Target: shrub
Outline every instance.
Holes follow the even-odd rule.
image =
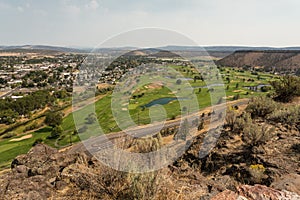
[[[238,133],[242,132],[246,126],[248,126],[249,123],[252,123],[252,120],[249,113],[243,113],[241,116],[237,117],[234,123],[233,128],[233,132]]]
[[[226,122],[226,126],[230,128],[232,131],[234,127],[234,126],[237,116],[236,112],[233,110],[228,110],[226,114],[225,120]]]
[[[42,126],[37,123],[35,121],[32,125],[26,126],[23,132],[25,132],[33,130],[38,128]]]
[[[276,102],[275,102],[271,99],[266,97],[260,96],[261,97],[256,97],[252,98],[248,105],[246,109],[247,112],[250,113],[252,118],[263,117],[265,117],[273,112],[277,106],[278,106]]]
[[[275,95],[276,95],[274,99],[278,101],[284,102],[288,102],[292,100],[295,96],[299,96],[300,94],[300,79],[299,77],[287,75],[287,76],[282,77],[280,80],[270,82],[270,83],[273,87],[275,91]]]
[[[149,200],[154,199],[155,194],[158,192],[158,185],[159,173],[157,172],[150,172],[146,173],[134,173],[129,174],[129,183],[131,183],[127,195],[130,196],[130,199],[142,199]]]
[[[258,184],[261,183],[264,176],[264,174],[265,170],[266,170],[264,166],[260,164],[255,164],[257,165],[250,165],[249,170],[250,175],[252,176],[253,182]]]
[[[132,146],[133,146],[133,151],[137,153],[147,153],[158,150],[160,148],[161,144],[162,141],[160,141],[161,137],[159,138],[160,137],[155,138],[151,137],[146,137],[148,138],[143,138],[135,139]]]
[[[175,134],[178,130],[179,129],[175,126],[171,127],[167,127],[160,130],[160,133],[162,137],[164,137]]]
[[[291,146],[291,150],[296,153],[300,153],[300,143],[296,143],[298,144],[294,144]]]
[[[96,167],[98,167],[99,171],[97,178],[96,185],[95,189],[99,199],[143,199],[148,200],[157,199],[158,196],[162,196],[162,194],[158,193],[161,187],[162,179],[161,172],[159,171],[144,173],[129,173],[115,170],[110,167],[104,165],[100,165]]]
[[[271,129],[268,125],[259,126],[256,124],[249,123],[248,125],[244,127],[243,134],[243,140],[252,150],[252,147],[259,146],[264,144],[271,139],[272,133],[275,130],[273,126]]]
[[[2,137],[2,139],[6,139],[16,136],[16,134],[12,132],[7,132],[9,133],[5,133]]]
[[[200,131],[204,129],[204,119],[201,119],[201,120],[198,126],[198,131]]]
[[[291,125],[295,125],[298,122],[300,122],[300,106],[288,106],[290,107],[281,108],[274,111],[268,118],[271,121],[278,123],[282,123]]]

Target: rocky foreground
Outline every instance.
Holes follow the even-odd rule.
[[[194,199],[233,200],[237,199],[260,200],[300,199],[300,184],[299,165],[299,161],[295,160],[293,173],[288,172],[290,164],[283,161],[274,161],[275,157],[268,160],[274,179],[269,187],[256,184],[252,185],[254,186],[241,184],[235,177],[236,173],[241,173],[243,164],[230,164],[217,171],[216,173],[208,173],[207,170],[197,170],[198,167],[204,167],[205,160],[198,166],[190,167],[190,163],[194,163],[192,155],[202,137],[196,139],[189,151],[176,163],[168,168],[162,170],[156,174],[155,184],[151,185],[155,191],[150,197],[145,194],[134,195],[130,186],[134,182],[127,182],[126,173],[119,173],[105,167],[92,157],[84,153],[77,153],[69,154],[68,150],[60,152],[43,144],[38,144],[29,151],[28,154],[19,156],[12,162],[10,171],[2,174],[0,181],[0,199],[152,199]],[[236,150],[228,150],[227,147],[221,147],[218,152],[226,151],[226,156],[232,153]],[[144,188],[148,193],[152,188]],[[216,156],[215,151],[211,154]],[[209,169],[213,170],[212,165]],[[189,162],[185,161],[190,158]],[[220,158],[219,162],[223,162]],[[146,184],[150,184],[146,180]]]
[[[88,153],[81,149],[78,154],[72,147],[60,151],[43,144],[37,144],[25,155],[21,155],[14,159],[9,170],[0,173],[0,199],[109,199],[130,200],[134,199],[159,200],[173,199],[222,200],[300,200],[300,107],[292,105],[284,106],[273,104],[278,107],[271,109],[273,102],[261,98],[257,101],[249,104],[245,113],[238,110],[228,112],[226,118],[226,125],[215,128],[221,131],[216,144],[207,156],[199,159],[199,152],[202,147],[214,140],[215,135],[204,131],[194,138],[186,152],[171,165],[163,169],[153,172],[136,174],[116,171],[104,165]],[[148,152],[157,150],[162,145],[160,137],[154,137],[134,139],[124,143],[124,147],[138,152]]]

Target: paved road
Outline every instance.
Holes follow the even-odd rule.
[[[18,92],[23,93],[27,93],[37,91],[41,89],[39,88],[15,88],[13,89],[12,89],[4,94],[1,95],[0,98],[5,98],[10,96],[14,93],[20,93]]]
[[[15,89],[17,88],[13,89],[1,95],[0,98],[5,98],[10,96],[15,92],[16,92],[17,89]]]
[[[124,137],[127,135],[131,135],[133,137],[142,137],[152,135],[158,133],[162,127],[166,128],[170,127],[179,126],[182,120],[180,118],[175,120],[167,121],[165,124],[161,123],[155,123],[147,125],[141,126],[136,127],[125,131],[118,132],[91,138],[87,140],[74,145],[73,145],[69,151],[71,153],[90,151],[88,152],[93,153],[108,148],[113,148],[113,142],[117,139]],[[243,99],[241,100],[233,101],[226,104],[215,105],[214,109],[216,114],[213,116],[207,117],[204,119],[212,121],[214,117],[218,119],[218,113],[222,112],[229,106],[238,106],[245,105],[250,101],[247,99]],[[194,119],[199,119],[200,114],[204,111],[203,110],[185,117],[183,119],[187,118],[190,124]],[[211,109],[210,107],[205,109]]]

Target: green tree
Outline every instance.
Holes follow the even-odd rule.
[[[198,91],[199,95],[201,93],[202,89],[203,88],[199,88]]]
[[[182,81],[181,79],[177,79],[176,82],[177,85],[179,85],[183,82]]]
[[[233,100],[238,100],[240,98],[240,94],[236,94],[238,95],[234,95]]]
[[[227,77],[226,80],[228,83],[229,84],[231,80],[229,79],[231,78]]]
[[[7,109],[5,110],[1,110],[0,113],[0,123],[5,124],[11,124],[15,122],[18,116],[18,114],[12,110],[11,109]]]
[[[51,134],[51,138],[58,138],[60,136],[63,131],[62,127],[60,126],[56,126],[52,129]]]
[[[62,116],[63,116],[61,112],[49,112],[46,116],[45,120],[45,124],[49,125],[49,126],[53,127],[61,125],[62,121]]]
[[[88,115],[89,116],[85,118],[87,124],[92,124],[96,122],[97,121],[97,117],[96,116],[94,113],[92,113]]]

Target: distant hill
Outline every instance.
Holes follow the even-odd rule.
[[[267,47],[262,47],[240,46],[180,46],[171,45],[167,46],[157,47],[157,49],[169,51],[206,51],[219,52],[223,52],[248,51],[250,50],[255,51],[278,50],[300,50],[300,47],[285,47],[281,48]],[[88,52],[92,51],[99,52],[114,50],[135,50],[140,48],[134,47],[124,47],[102,48],[95,48],[81,47],[64,47],[60,46],[40,45],[26,45],[12,46],[8,46],[0,45],[0,50],[19,49],[36,49],[53,50],[65,52]]]
[[[173,52],[164,50],[162,50],[158,52],[150,55],[150,56],[158,58],[177,58],[181,56]]]
[[[274,67],[277,69],[296,69],[300,68],[300,50],[268,50],[266,51],[237,51],[230,55],[218,61],[217,60],[217,64],[224,66],[239,67],[247,66],[256,67],[256,66],[268,68]]]
[[[133,51],[126,53],[126,56],[146,56],[147,54],[145,52],[138,50],[134,51]]]
[[[69,48],[65,47],[55,46],[37,45],[23,45],[21,46],[0,46],[0,50],[3,51],[15,52],[18,51],[18,52],[23,51],[34,51],[36,52],[40,50],[45,51],[52,51],[70,53],[85,53],[88,51],[81,49]]]
[[[278,50],[300,50],[300,47],[284,47],[280,48],[270,47],[260,47],[242,46],[167,46],[163,47],[160,47],[160,49],[171,51],[202,51],[204,50],[210,52],[226,52],[245,51],[259,51]]]
[[[209,55],[218,59],[222,59],[219,63],[229,64],[233,66],[239,66],[249,62],[249,65],[275,65],[276,62],[276,66],[289,64],[290,65],[288,60],[278,64],[277,60],[280,58],[284,59],[284,58],[295,55],[286,54],[286,51],[300,51],[300,47],[285,47],[281,48],[267,47],[234,46],[180,46],[172,45],[155,48],[140,49],[135,47],[124,47],[102,48],[96,48],[66,47],[57,46],[41,45],[22,45],[20,46],[0,46],[0,51],[15,52],[25,52],[38,52],[43,51],[42,53],[48,52],[53,53],[57,52],[66,53],[87,53],[91,52],[96,53],[110,53],[118,55],[126,54],[134,56],[147,56],[152,55],[156,57],[172,57],[176,54],[187,58],[203,56]],[[278,53],[273,57],[269,59],[268,58],[267,54],[258,60],[259,56],[252,52],[251,57],[250,55],[244,56],[247,57],[243,59],[243,54],[251,52],[249,51],[261,52],[265,53],[269,51],[272,52],[274,51],[281,52],[285,55]],[[298,63],[298,58],[296,57],[292,59],[292,63]],[[275,57],[280,54],[279,58]],[[259,60],[264,60],[265,62]],[[229,54],[235,53],[232,55]],[[226,56],[231,55],[228,57]]]

